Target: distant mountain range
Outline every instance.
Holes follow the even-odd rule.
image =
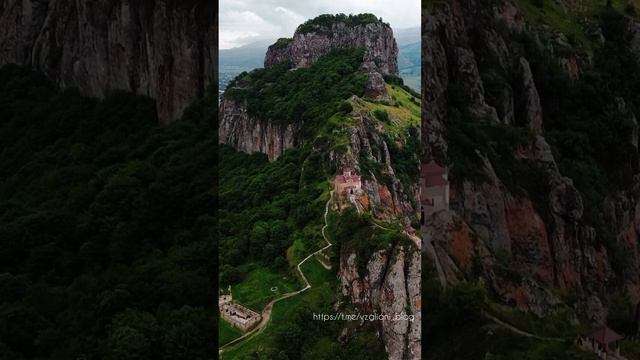
[[[404,79],[406,85],[419,92],[421,88],[421,34],[420,27],[412,27],[414,28],[399,29],[395,31],[394,35],[399,48],[398,59],[398,63],[400,76]]]
[[[277,39],[265,39],[242,46],[230,49],[223,49],[219,50],[219,67],[220,71],[219,84],[220,94],[224,91],[228,82],[241,72],[263,67],[264,55],[268,46],[274,43]],[[408,86],[420,92],[421,60],[421,50],[420,27],[409,28],[394,30],[394,34],[399,48],[398,61],[400,75]]]

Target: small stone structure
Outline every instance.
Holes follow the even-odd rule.
[[[420,180],[421,196],[421,205],[422,221],[424,222],[425,216],[429,216],[437,211],[448,210],[449,206],[449,186],[447,169],[439,165],[433,161],[421,165],[421,176]]]
[[[576,343],[581,349],[595,353],[600,359],[613,360],[626,360],[626,358],[620,355],[619,342],[623,337],[605,325],[601,325],[592,329],[590,334],[582,336],[578,336]]]
[[[257,324],[261,319],[261,315],[254,311],[239,304],[233,303],[233,299],[231,294],[227,295],[219,295],[219,308],[221,317],[235,327],[246,332]]]
[[[344,167],[342,175],[337,175],[334,181],[334,186],[335,190],[338,195],[350,195],[360,193],[362,184],[360,176],[355,173],[350,167]]]

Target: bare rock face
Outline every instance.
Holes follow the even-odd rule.
[[[533,77],[529,63],[524,57],[521,57],[518,62],[519,68],[521,74],[522,88],[522,110],[524,121],[531,130],[536,134],[540,134],[542,131],[543,119],[542,108],[539,96]]]
[[[481,7],[478,3],[452,0],[427,11],[423,17],[423,60],[424,82],[422,139],[423,143],[423,162],[434,160],[447,164],[449,159],[446,138],[449,105],[448,92],[452,87],[467,97],[469,110],[493,122],[493,109],[498,109],[498,122],[529,128],[536,137],[514,150],[514,158],[543,171],[544,193],[520,194],[505,185],[497,174],[503,173],[481,153],[484,180],[472,181],[450,175],[451,186],[450,211],[439,212],[426,221],[423,234],[429,258],[437,263],[439,274],[449,284],[468,278],[481,278],[489,289],[505,303],[542,315],[550,313],[562,305],[557,294],[576,296],[580,310],[593,319],[600,319],[607,306],[607,294],[602,291],[612,284],[613,279],[620,280],[633,302],[640,302],[640,250],[637,241],[640,231],[640,180],[630,189],[611,196],[604,205],[610,210],[606,222],[610,224],[618,242],[632,259],[620,279],[612,272],[613,256],[595,241],[599,235],[583,218],[585,207],[580,193],[569,179],[561,174],[545,136],[543,108],[529,60],[517,50],[520,33],[527,32],[536,44],[548,44],[559,55],[570,44],[561,38],[544,43],[539,32],[524,20],[514,0],[499,0],[490,7]],[[578,52],[570,52],[571,56],[557,59],[570,79],[579,79],[584,60]],[[484,82],[488,79],[496,79],[495,66],[499,67],[504,84],[500,93],[493,86],[492,97],[486,96]],[[620,108],[634,125],[626,141],[636,149],[638,142],[638,125],[633,112]],[[627,36],[639,50],[640,26],[630,21]],[[513,272],[520,274],[522,278],[513,277]],[[489,24],[501,24],[499,28]]]
[[[149,96],[157,101],[157,112],[160,120],[165,123],[177,118],[191,101],[204,93],[205,87],[216,76],[217,7],[213,2],[199,1],[149,0],[135,1],[129,0],[109,1],[105,0],[89,1],[53,0],[6,0],[0,6],[0,66],[9,63],[31,65],[41,70],[53,81],[61,87],[78,87],[85,95],[101,97],[114,90],[125,90]]]
[[[397,56],[398,48],[391,27],[387,24],[380,22],[356,25],[349,25],[339,21],[326,26],[319,27],[309,32],[296,31],[291,41],[287,44],[277,43],[269,47],[264,61],[265,69],[288,60],[293,67],[307,67],[334,49],[341,48],[366,48],[364,60],[376,63],[382,74],[398,74]]]
[[[503,186],[494,171],[492,166],[487,159],[484,159],[485,166],[485,170],[490,180],[481,184],[477,184],[467,181],[464,182],[457,198],[453,198],[453,203],[452,208],[456,208],[466,221],[480,237],[486,240],[490,249],[495,252],[503,252],[509,254],[511,251],[509,232],[507,224],[505,208],[505,195],[502,190]]]
[[[242,152],[249,153],[259,152],[267,154],[270,160],[275,160],[287,149],[297,145],[297,134],[303,124],[296,123],[280,124],[273,121],[269,121],[261,119],[248,113],[247,108],[246,101],[240,102],[226,97],[220,104],[219,117],[220,122],[218,131],[219,143],[227,144]]]
[[[417,211],[412,203],[412,199],[418,191],[416,183],[414,187],[408,189],[403,186],[394,169],[395,164],[389,150],[390,142],[389,135],[377,119],[367,110],[360,110],[364,100],[354,95],[349,100],[354,104],[354,109],[349,115],[355,123],[350,128],[349,142],[346,151],[332,151],[329,158],[340,168],[346,166],[353,167],[362,175],[366,175],[371,180],[364,180],[362,188],[372,208],[375,208],[374,214],[377,218],[386,220],[399,218],[403,218],[404,222],[408,224]],[[363,174],[360,163],[363,158],[379,164],[381,168],[381,174],[389,179],[389,184],[378,177],[372,172],[368,174]],[[401,139],[394,139],[399,147],[404,146]],[[397,121],[391,113],[389,121]]]
[[[364,62],[361,67],[360,70],[368,76],[368,79],[365,91],[365,97],[373,100],[380,101],[391,101],[391,98],[386,90],[384,78],[375,63],[371,62]]]
[[[457,47],[454,51],[453,61],[457,67],[458,78],[455,80],[462,86],[471,102],[470,108],[478,117],[487,119],[494,123],[498,121],[497,111],[491,106],[486,103],[485,98],[485,92],[483,83],[481,79],[474,53],[470,49],[463,47]]]
[[[421,295],[420,291],[421,267],[420,252],[413,247],[397,246],[390,251],[382,250],[373,254],[367,263],[365,274],[358,273],[356,253],[341,253],[339,275],[341,280],[343,295],[349,297],[353,304],[370,313],[375,313],[385,316],[379,323],[382,336],[389,359],[397,360],[414,359],[421,359]],[[393,319],[397,315],[413,316],[412,320],[408,317],[404,319]]]
[[[447,155],[448,148],[444,138],[444,126],[443,121],[446,114],[446,92],[449,81],[449,69],[445,46],[449,40],[446,35],[448,29],[447,24],[448,18],[447,14],[428,14],[423,11],[422,20],[422,80],[422,119],[421,137],[423,163],[435,159],[440,163],[444,163]]]

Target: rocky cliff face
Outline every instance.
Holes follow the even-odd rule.
[[[388,315],[392,318],[383,318],[381,326],[383,339],[389,358],[393,360],[410,359],[421,359],[421,333],[420,329],[421,315],[421,296],[420,292],[421,270],[421,256],[419,251],[412,246],[397,246],[390,250],[382,250],[377,252],[368,260],[365,273],[359,273],[357,265],[357,255],[353,253],[342,253],[340,259],[340,270],[339,275],[342,287],[342,294],[350,300],[352,304],[368,312],[383,315]],[[392,319],[397,314],[405,314],[413,317],[413,321]]]
[[[164,123],[179,117],[186,106],[195,98],[203,94],[205,87],[214,77],[217,71],[215,64],[217,40],[217,8],[215,4],[203,1],[146,0],[142,1],[118,0],[81,1],[61,0],[8,0],[0,2],[0,66],[9,63],[32,65],[41,70],[53,81],[62,87],[77,87],[86,95],[101,97],[113,90],[126,90],[149,96],[157,101],[158,118]]]
[[[353,109],[349,115],[355,123],[348,130],[349,143],[346,150],[332,151],[329,155],[331,161],[337,165],[339,169],[346,167],[352,167],[364,178],[363,183],[364,197],[359,200],[365,204],[366,209],[370,211],[379,219],[388,220],[401,218],[405,224],[409,224],[416,215],[415,201],[417,192],[417,184],[407,185],[403,185],[398,176],[395,161],[390,153],[390,146],[405,147],[405,140],[400,137],[395,137],[387,132],[381,122],[374,117],[366,106],[367,100],[353,96],[348,100],[353,105]],[[379,168],[379,175],[370,170],[365,170],[362,163],[363,159]],[[391,121],[399,123],[405,120],[395,118],[391,115]]]
[[[573,180],[562,174],[547,141],[545,127],[548,121],[530,63],[521,41],[526,32],[533,43],[548,50],[568,79],[578,80],[592,59],[571,46],[562,33],[543,34],[541,29],[527,22],[515,3],[510,0],[502,0],[489,7],[482,7],[477,3],[454,0],[428,11],[423,18],[423,162],[432,160],[451,165],[450,144],[446,141],[453,88],[467,99],[470,113],[491,123],[529,129],[532,136],[526,144],[520,144],[511,156],[516,159],[540,170],[540,182],[546,190],[525,195],[514,193],[497,174],[501,164],[493,163],[478,149],[484,179],[480,181],[453,176],[451,184],[451,211],[438,214],[427,220],[427,240],[433,242],[447,280],[452,283],[465,278],[482,278],[489,289],[506,303],[544,315],[554,311],[562,301],[552,293],[578,297],[578,304],[596,323],[606,317],[607,290],[614,282],[623,285],[632,302],[640,301],[638,270],[638,213],[637,178],[630,190],[608,196],[602,207],[606,207],[616,242],[632,255],[632,264],[617,276],[612,269],[615,265],[612,255],[597,240],[600,235],[585,218],[585,203]],[[497,74],[505,74],[506,81],[498,95],[488,96],[486,88]],[[627,33],[632,40],[638,37],[632,22]],[[627,141],[632,145],[636,139],[633,133]],[[632,112],[629,117],[638,124]],[[504,259],[510,262],[505,268]]]
[[[352,26],[339,21],[328,26],[317,27],[311,32],[296,31],[293,39],[280,39],[268,48],[265,58],[265,67],[270,67],[283,62],[289,62],[295,67],[309,66],[335,48],[355,48],[362,47],[366,49],[359,72],[367,76],[367,82],[364,94],[368,100],[391,102],[385,86],[384,74],[397,74],[397,47],[390,25],[380,22]],[[220,123],[219,136],[220,143],[228,144],[243,152],[262,152],[268,154],[270,160],[274,160],[288,148],[302,143],[300,131],[304,124],[281,125],[276,121],[262,119],[259,114],[248,114],[246,104],[231,100],[226,96],[222,102],[219,114]],[[395,196],[396,190],[383,187],[381,191],[385,193],[381,197],[377,188],[371,190],[377,200],[391,196]],[[236,79],[232,85],[241,88],[245,85],[242,79]],[[358,134],[365,138],[369,135],[369,131],[361,127],[364,133]],[[384,154],[376,154],[378,159],[384,159]],[[404,206],[395,201],[394,206]],[[352,165],[358,160],[352,157]],[[380,133],[374,141],[380,140]],[[360,124],[368,125],[368,121]],[[366,156],[374,157],[370,153]],[[355,145],[357,150],[360,145]]]
[[[224,98],[220,105],[219,116],[220,121],[218,130],[219,142],[233,146],[236,150],[247,153],[253,153],[257,152],[267,154],[270,161],[274,160],[287,149],[300,144],[298,133],[302,127],[302,123],[291,123],[285,124],[263,120],[258,117],[248,113],[247,108],[246,100],[242,101],[228,98]]]
[[[285,42],[281,41],[269,47],[265,59],[265,67],[270,67],[288,60],[295,67],[305,67],[313,63],[333,49],[340,48],[357,48],[361,47],[366,49],[364,60],[374,62],[380,69],[383,74],[398,74],[397,56],[398,48],[390,26],[381,22],[356,25],[348,25],[343,22],[336,22],[330,25],[316,27],[313,31],[296,31],[291,41]]]
[[[342,294],[362,311],[392,317],[383,319],[380,324],[380,331],[389,359],[421,359],[421,255],[415,239],[389,249],[377,251],[368,259],[359,259],[356,253],[344,249],[340,252],[339,275],[342,287]],[[367,106],[372,104],[367,100],[352,96],[349,101],[353,108],[349,116],[354,122],[349,128],[349,143],[346,150],[335,150],[330,153],[330,159],[340,167],[347,166],[356,170],[363,178],[363,193],[358,199],[365,211],[369,211],[378,219],[409,225],[418,213],[415,205],[418,191],[417,184],[403,184],[399,178],[396,161],[389,151],[390,146],[405,147],[407,140],[389,133],[381,122],[373,116]],[[404,314],[413,317],[413,321],[392,319],[397,314]],[[407,119],[396,118],[392,113],[389,120],[400,125]],[[366,262],[366,271],[359,270],[357,264],[362,261]],[[376,166],[379,170],[377,175],[370,170],[371,166]],[[367,167],[363,165],[364,160],[368,163]],[[418,136],[417,132],[409,136]]]

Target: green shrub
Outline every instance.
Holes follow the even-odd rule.
[[[340,104],[339,111],[344,112],[342,113],[348,114],[352,112],[353,110],[353,106],[347,101],[345,101]]]
[[[386,110],[383,110],[377,109],[373,111],[375,118],[382,122],[389,125],[390,121],[389,115]]]
[[[301,33],[306,33],[317,30],[322,27],[328,27],[335,23],[340,22],[344,23],[349,26],[354,26],[372,23],[383,23],[381,18],[379,18],[374,15],[369,13],[365,13],[354,15],[346,15],[342,13],[336,15],[328,14],[324,14],[316,17],[316,18],[308,20],[304,23],[298,26],[296,32]]]
[[[292,38],[279,38],[275,43],[270,46],[271,49],[283,49],[287,47],[293,40]]]

